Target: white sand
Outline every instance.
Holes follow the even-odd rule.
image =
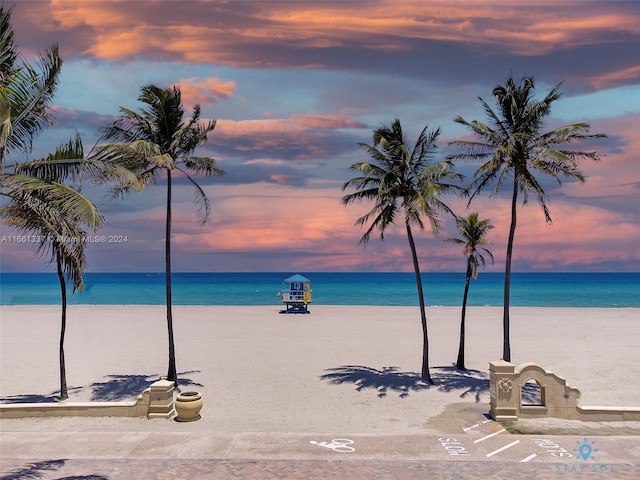
[[[191,425],[224,433],[257,432],[298,432],[417,433],[431,431],[430,420],[442,413],[447,406],[461,402],[479,402],[488,409],[488,362],[498,359],[502,352],[502,309],[489,307],[470,308],[467,314],[467,368],[477,370],[465,378],[452,369],[457,353],[460,308],[449,307],[429,308],[430,361],[436,385],[428,388],[417,379],[421,362],[421,327],[418,307],[312,306],[310,315],[280,315],[278,305],[265,307],[207,306],[174,307],[174,315],[178,372],[203,386],[185,388],[203,391],[205,402],[201,420]],[[512,363],[534,362],[563,377],[582,392],[580,405],[640,406],[637,364],[640,341],[640,309],[512,308]],[[126,391],[144,375],[151,380],[167,373],[167,345],[165,308],[160,306],[70,306],[66,342],[67,379],[72,401],[86,401],[106,388],[121,400],[140,391]],[[59,388],[58,371],[59,306],[4,306],[0,308],[0,397],[51,395]],[[359,366],[343,384],[333,384],[320,377],[343,366]],[[357,379],[388,388],[383,396],[375,387],[358,389]],[[389,366],[409,375],[375,375]],[[129,382],[118,394],[114,374]]]

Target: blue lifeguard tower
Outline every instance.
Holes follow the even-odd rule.
[[[284,280],[283,283],[289,284],[288,290],[282,290],[277,294],[282,297],[282,303],[286,305],[286,309],[279,312],[281,313],[292,313],[296,314],[299,313],[306,314],[310,313],[307,306],[312,303],[312,291],[310,285],[310,280],[299,274],[296,274]]]

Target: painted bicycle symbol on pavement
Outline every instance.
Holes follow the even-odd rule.
[[[354,441],[349,439],[334,439],[329,442],[324,442],[310,441],[311,444],[323,447],[342,453],[350,453],[355,451],[355,448],[348,446],[354,443]]]

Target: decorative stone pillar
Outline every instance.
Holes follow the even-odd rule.
[[[490,409],[489,413],[491,418],[497,421],[513,421],[518,419],[519,399],[519,391],[515,391],[517,388],[517,383],[515,377],[515,365],[501,359],[500,360],[489,363],[490,377]]]
[[[163,379],[155,382],[149,387],[150,395],[150,401],[147,418],[162,418],[169,419],[175,416],[174,401],[174,383]]]

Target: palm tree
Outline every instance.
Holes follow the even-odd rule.
[[[377,229],[382,241],[387,228],[392,225],[400,212],[404,214],[404,222],[411,251],[417,286],[423,334],[423,352],[421,377],[429,383],[433,383],[429,372],[428,349],[428,335],[422,281],[414,238],[411,227],[415,225],[420,229],[424,230],[423,215],[429,220],[433,234],[438,234],[441,230],[438,212],[452,213],[449,207],[440,199],[440,195],[459,188],[444,181],[460,177],[453,171],[451,162],[445,161],[432,163],[437,147],[435,142],[440,133],[440,128],[428,131],[428,125],[422,130],[412,150],[407,144],[399,119],[395,119],[390,126],[382,126],[373,132],[373,145],[362,143],[358,144],[366,150],[373,161],[356,163],[349,167],[362,175],[345,182],[342,189],[355,188],[357,192],[346,195],[342,198],[342,203],[346,205],[364,200],[374,201],[374,207],[367,213],[356,220],[356,225],[361,226],[371,222],[360,241],[365,247],[372,233]]]
[[[530,194],[534,194],[543,210],[547,222],[551,222],[545,191],[535,174],[548,175],[560,184],[563,177],[584,183],[585,179],[578,166],[583,159],[600,160],[600,154],[573,150],[568,147],[579,141],[605,137],[601,134],[588,135],[589,125],[585,123],[571,124],[542,133],[543,122],[550,114],[552,104],[560,98],[560,83],[541,100],[534,100],[534,78],[523,77],[518,84],[509,76],[505,85],[495,86],[493,93],[498,109],[498,114],[480,97],[480,101],[491,123],[486,124],[476,120],[469,122],[458,116],[454,121],[468,127],[480,141],[457,140],[449,143],[460,148],[463,152],[448,156],[449,160],[485,161],[476,171],[474,179],[469,188],[471,192],[469,203],[478,194],[490,185],[495,184],[492,195],[496,195],[505,182],[511,182],[511,220],[506,254],[503,317],[503,360],[511,361],[509,307],[512,254],[517,220],[518,195],[522,193],[523,205],[527,204]]]
[[[85,227],[96,231],[104,219],[94,203],[70,186],[61,183],[60,177],[77,168],[77,159],[82,157],[82,146],[78,139],[58,148],[55,153],[41,160],[22,163],[14,166],[15,173],[1,173],[0,178],[1,195],[8,198],[8,203],[0,207],[0,221],[20,230],[33,239],[37,254],[41,256],[49,256],[49,263],[55,263],[61,291],[61,325],[59,347],[60,400],[68,399],[64,347],[67,318],[67,292],[66,279],[72,283],[72,292],[84,290],[83,273],[86,267],[85,242],[87,234]]]
[[[117,194],[143,189],[151,183],[162,173],[166,176],[165,268],[167,324],[169,347],[169,362],[167,379],[177,384],[172,308],[171,264],[172,178],[174,171],[182,173],[195,189],[194,201],[198,204],[201,223],[205,223],[210,213],[210,203],[205,193],[192,176],[196,174],[217,175],[224,174],[212,158],[193,156],[195,149],[205,143],[208,135],[215,127],[215,120],[201,121],[200,105],[195,105],[190,119],[185,121],[180,89],[176,86],[163,88],[153,85],[148,85],[141,88],[139,99],[145,106],[138,112],[121,107],[121,115],[117,120],[105,127],[101,140],[108,143],[97,148],[92,158],[125,167],[137,175],[136,182],[126,181],[119,182],[113,191]]]
[[[466,370],[465,361],[465,326],[466,308],[469,288],[471,278],[477,279],[479,264],[485,266],[485,259],[480,250],[485,252],[490,258],[493,264],[493,255],[489,250],[481,246],[491,243],[484,237],[489,230],[494,228],[489,219],[479,220],[477,211],[465,217],[458,217],[456,220],[457,228],[460,233],[462,238],[447,238],[444,240],[450,242],[465,246],[463,252],[467,259],[467,264],[461,316],[459,347],[456,365],[460,370]]]
[[[49,256],[49,262],[55,262],[61,289],[62,312],[59,348],[60,384],[60,399],[68,398],[64,354],[67,296],[65,278],[70,280],[74,290],[83,288],[82,274],[86,264],[84,250],[85,226],[96,230],[104,218],[93,203],[73,188],[63,183],[67,179],[75,177],[88,166],[83,159],[82,143],[78,137],[61,146],[52,154],[41,160],[17,163],[5,168],[7,153],[18,151],[25,155],[31,154],[33,138],[51,121],[49,106],[55,92],[62,63],[55,45],[41,55],[37,67],[24,63],[18,64],[19,53],[15,44],[10,12],[0,6],[0,195],[7,200],[0,208],[0,221],[20,230],[33,239],[37,254]],[[110,177],[110,173],[103,169],[103,176]]]

